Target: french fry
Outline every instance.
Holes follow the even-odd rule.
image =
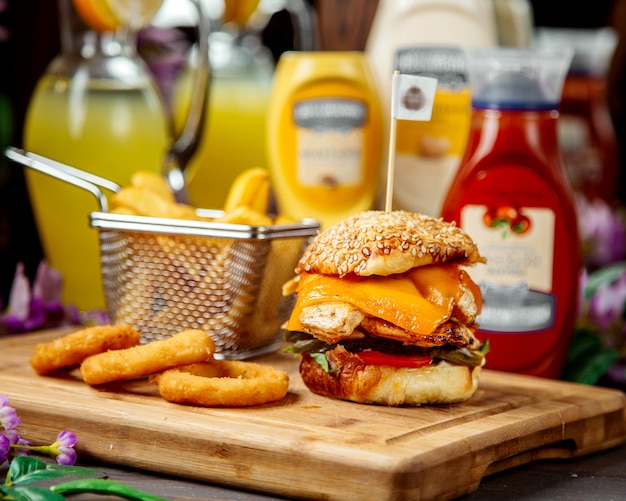
[[[207,329],[208,334],[214,331],[210,327],[211,322],[216,322],[221,325],[224,316],[214,312],[224,309],[224,301],[229,301],[230,294],[224,286],[226,282],[226,263],[233,244],[232,240],[217,240],[209,238],[184,238],[169,241],[161,240],[161,245],[167,245],[164,249],[173,270],[185,270],[189,275],[176,271],[179,281],[183,276],[189,278],[187,285],[188,290],[184,289],[170,297],[154,315],[151,320],[151,329],[155,332],[166,332],[170,325],[176,325],[181,306],[184,302],[185,315],[186,319],[193,318],[198,322],[205,321],[209,323],[199,327]],[[193,248],[203,256],[202,267],[189,251]],[[182,301],[183,294],[187,300],[193,296],[194,301]]]
[[[128,186],[123,188],[112,196],[111,201],[112,209],[118,210],[124,207],[133,211],[138,215],[156,217],[183,219],[196,219],[195,210],[189,205],[177,203],[171,201],[154,191],[147,189],[134,186]]]
[[[226,214],[234,211],[242,207],[247,207],[264,215],[267,208],[269,193],[269,187],[268,174],[266,170],[260,167],[256,167],[245,170],[235,178],[229,190],[223,209]]]
[[[219,240],[212,240],[207,237],[188,237],[161,235],[157,235],[156,239],[163,256],[172,269],[182,277],[187,277],[191,280],[203,275],[206,270],[210,265],[205,259],[198,259],[195,254],[205,254],[209,248],[215,247],[219,246]]]
[[[118,206],[113,208],[108,212],[115,214],[132,215],[138,215],[138,213],[129,207],[123,206]]]
[[[274,338],[280,326],[288,317],[290,306],[290,299],[282,296],[281,289],[283,284],[293,277],[293,271],[305,244],[305,239],[303,238],[298,241],[277,239],[272,241],[271,249],[266,262],[256,304],[255,311],[247,325],[246,344],[251,347],[262,346]]]
[[[146,257],[143,252],[147,242],[138,234],[132,233],[127,236],[127,246],[130,253],[127,258],[130,262],[131,279],[119,289],[119,301],[114,309],[116,313],[115,321],[131,324],[143,332],[147,326],[147,322],[153,313],[155,298],[159,297],[159,290],[162,286],[162,281],[159,273],[155,271],[157,263],[151,258]],[[159,259],[159,266],[167,267],[167,261]]]
[[[291,217],[283,214],[278,214],[275,218],[273,222],[274,225],[280,225],[293,224],[297,223],[297,221]]]
[[[175,198],[171,190],[163,176],[154,172],[141,170],[134,173],[131,178],[131,186],[149,190],[156,192],[171,203],[175,203]]]
[[[174,334],[181,323],[191,323],[193,328],[200,328],[219,337],[234,335],[242,338],[237,341],[240,348],[249,349],[265,345],[273,339],[282,321],[280,317],[286,307],[281,292],[281,285],[291,277],[301,249],[298,243],[280,239],[269,243],[267,261],[259,265],[265,268],[260,282],[250,285],[246,282],[244,291],[235,293],[242,285],[238,283],[238,256],[245,255],[248,251],[239,247],[251,244],[230,239],[158,234],[147,241],[140,239],[129,242],[133,262],[130,281],[125,285],[117,304],[118,320],[133,324],[156,339],[166,338]],[[130,184],[111,197],[111,213],[193,220],[207,220],[222,223],[255,226],[265,226],[296,223],[291,218],[281,215],[271,218],[267,213],[271,188],[267,170],[260,168],[250,168],[236,178],[228,193],[222,217],[209,219],[199,217],[192,206],[177,203],[164,178],[158,174],[142,171],[133,174]]]
[[[266,176],[265,180],[260,182],[257,189],[256,193],[249,207],[253,210],[261,214],[265,214],[267,211],[269,199],[270,187],[270,183],[268,178]]]
[[[253,226],[266,226],[272,224],[272,219],[264,214],[256,211],[246,206],[240,206],[229,212],[225,212],[224,215],[214,220],[217,222],[235,224],[241,224]]]

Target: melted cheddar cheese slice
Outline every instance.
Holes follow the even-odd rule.
[[[386,277],[378,276],[364,277],[354,276],[339,278],[337,276],[303,273],[300,277],[296,292],[298,299],[286,328],[294,331],[303,330],[298,319],[304,307],[326,302],[343,302],[351,304],[367,315],[380,318],[408,331],[424,335],[432,333],[436,327],[450,318],[454,306],[460,299],[470,279],[465,272],[452,265],[430,265],[416,268],[405,273]]]

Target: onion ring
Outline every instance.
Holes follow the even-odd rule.
[[[78,365],[90,356],[112,350],[124,349],[139,345],[140,341],[140,334],[135,328],[128,324],[97,326],[87,328],[65,335],[50,342],[37,344],[30,361],[32,367],[38,374],[43,375],[66,368]]]
[[[201,330],[187,329],[169,338],[121,350],[110,351],[91,356],[85,359],[81,365],[80,370],[83,380],[90,385],[96,385],[121,380],[134,378],[160,372],[173,367],[201,362],[211,358],[215,350],[215,344],[209,335]]]
[[[154,376],[153,380],[157,382],[160,395],[167,401],[175,403],[188,403],[206,407],[244,407],[264,404],[282,399],[287,394],[289,383],[289,376],[284,372],[272,367],[255,363],[242,361],[226,361],[222,360],[208,363],[199,363],[171,369]]]

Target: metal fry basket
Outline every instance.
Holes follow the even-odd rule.
[[[227,359],[243,359],[276,350],[280,343],[279,330],[292,308],[292,299],[281,296],[282,285],[292,277],[295,266],[309,240],[319,230],[319,223],[313,219],[286,225],[256,226],[189,220],[159,218],[109,213],[106,198],[97,186],[115,190],[113,183],[37,155],[10,148],[6,153],[9,158],[90,191],[98,198],[102,211],[90,213],[89,226],[98,230],[103,288],[108,312],[113,323],[130,323],[140,332],[144,343],[169,337],[185,329],[201,329],[210,334],[216,345],[216,356]],[[219,211],[198,210],[201,216],[219,216]]]

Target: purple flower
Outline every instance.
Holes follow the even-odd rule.
[[[19,434],[17,429],[11,429],[2,432],[8,439],[12,447],[14,455],[29,455],[31,452],[30,448],[32,444],[21,436]],[[26,446],[26,448],[18,447],[20,446]]]
[[[77,458],[77,454],[73,447],[77,444],[77,438],[75,434],[69,431],[63,430],[59,434],[55,443],[51,447],[56,455],[56,460],[59,465],[74,465]]]
[[[55,303],[60,304],[60,301],[63,281],[60,273],[42,262],[38,267],[35,279],[33,285],[33,297],[40,299],[45,303]]]
[[[7,312],[0,319],[0,328],[9,333],[18,333],[32,331],[43,328],[50,328],[70,324],[80,324],[80,318],[75,308],[64,308],[61,302],[62,277],[59,273],[42,262],[38,268],[35,280],[31,291],[29,281],[24,272],[24,267],[23,263],[18,263],[11,290]]]
[[[9,315],[22,320],[28,317],[30,306],[29,307],[31,297],[29,280],[24,271],[24,264],[20,262],[17,265],[9,297],[8,314]]]
[[[0,465],[1,465],[7,460],[10,450],[10,442],[8,438],[2,434],[0,432]]]
[[[166,28],[154,26],[149,26],[138,33],[138,50],[153,75],[167,105],[170,106],[177,77],[185,62],[187,53],[190,49],[191,43],[182,30],[175,28]]]
[[[0,444],[0,465],[7,457],[12,445],[17,444],[30,446],[29,442],[19,435],[17,428],[21,423],[21,419],[13,407],[8,406],[9,400],[6,395],[0,395],[0,422],[4,430],[0,431],[0,441],[8,443],[8,450],[3,459],[2,448]],[[27,454],[31,451],[22,449],[17,449],[17,454]]]
[[[111,322],[106,312],[98,310],[90,310],[83,312],[81,317],[77,309],[71,306],[66,308],[66,313],[71,320],[75,323],[80,323],[81,321],[89,325],[105,325]]]
[[[22,422],[15,410],[8,405],[9,401],[7,395],[0,395],[0,422],[4,429],[0,431],[0,464],[4,463],[11,455],[25,455],[34,452],[47,455],[54,457],[59,465],[74,465],[78,456],[74,448],[77,442],[77,438],[75,434],[64,430],[59,433],[55,442],[48,446],[34,446],[28,441],[19,435],[17,427]]]
[[[601,284],[590,299],[589,310],[588,315],[590,320],[598,326],[602,330],[607,330],[614,325],[623,322],[626,302],[626,272],[622,272],[616,279],[611,282]]]
[[[626,220],[623,214],[613,209],[601,199],[590,201],[581,195],[576,195],[576,201],[578,216],[578,223],[585,264],[592,270],[611,263],[622,260],[626,257]]]
[[[9,401],[7,395],[0,395],[0,422],[5,430],[12,430],[16,428],[21,423],[21,419],[13,408],[8,405]]]
[[[622,385],[626,385],[626,366],[623,362],[621,363],[616,363],[608,370],[607,375],[611,380],[616,382]]]

